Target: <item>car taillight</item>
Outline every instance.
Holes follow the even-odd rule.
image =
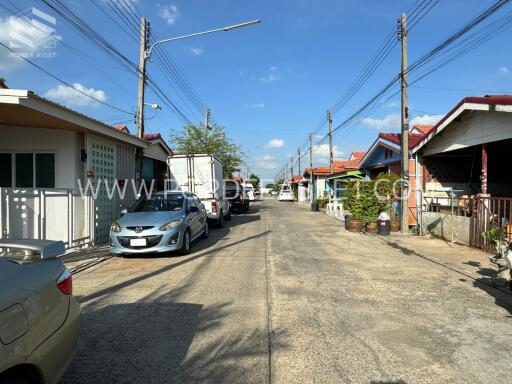
[[[72,276],[69,270],[65,267],[65,269],[61,274],[58,279],[56,283],[57,288],[64,294],[67,295],[71,295],[73,286],[72,283]]]
[[[217,212],[217,202],[214,200],[212,200],[211,205],[212,211],[213,213]]]
[[[239,199],[242,203],[244,199],[243,195],[243,192],[240,192],[239,197]]]

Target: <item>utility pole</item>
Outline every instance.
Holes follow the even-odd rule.
[[[398,37],[401,41],[402,58],[401,65],[401,145],[401,161],[402,169],[401,171],[402,185],[401,218],[401,231],[403,235],[409,232],[409,228],[408,215],[409,211],[408,207],[409,185],[409,125],[408,102],[407,88],[408,88],[407,78],[408,62],[407,31],[407,16],[402,14],[399,24]]]
[[[302,175],[301,170],[301,156],[300,147],[298,150],[298,171],[299,177]]]
[[[290,177],[292,181],[293,178],[293,158],[294,157],[290,156]]]
[[[330,172],[333,173],[334,169],[333,170],[334,158],[333,152],[332,133],[332,115],[330,110],[328,110],[327,113],[327,118],[329,130],[328,137],[329,135],[329,155],[330,163],[329,161],[330,167]]]
[[[210,114],[210,110],[207,106],[205,109],[205,137],[208,138],[209,128],[210,130],[209,126]]]
[[[310,202],[313,203],[314,201],[314,196],[313,173],[313,162],[312,143],[312,135],[310,132],[309,137],[309,155],[310,175],[310,183],[309,181],[310,189]]]
[[[143,139],[144,137],[144,100],[146,76],[146,62],[147,58],[146,54],[149,41],[149,24],[144,17],[141,18],[140,33],[140,56],[139,67],[138,90],[137,117],[136,121],[137,123],[137,137]],[[136,154],[136,179],[142,180],[143,149],[138,148]]]

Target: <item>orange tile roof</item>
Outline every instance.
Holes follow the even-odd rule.
[[[435,126],[433,125],[414,125],[413,128],[419,130],[421,133],[426,134]]]

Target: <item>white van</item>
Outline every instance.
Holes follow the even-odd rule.
[[[293,194],[290,185],[286,184],[283,184],[281,187],[278,197],[278,201],[294,201]]]

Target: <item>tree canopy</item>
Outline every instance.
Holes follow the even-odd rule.
[[[253,185],[254,189],[259,189],[260,185],[260,179],[257,175],[253,174],[251,174],[250,177],[249,182]]]
[[[207,135],[204,125],[194,126],[185,126],[182,132],[171,135],[171,144],[177,153],[205,153],[212,154],[223,164],[223,169],[224,177],[231,177],[234,172],[239,170],[241,162],[241,157],[240,149],[237,145],[233,143],[227,138],[223,127],[213,124],[209,128]]]

